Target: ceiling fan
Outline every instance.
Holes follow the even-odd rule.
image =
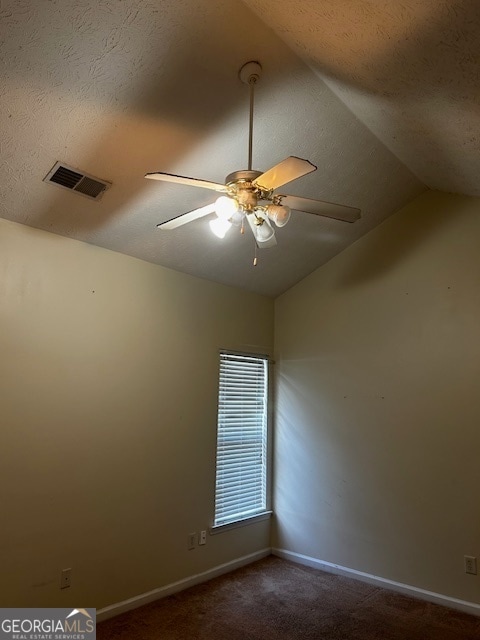
[[[223,194],[213,203],[175,217],[156,225],[160,229],[170,230],[212,213],[216,213],[217,217],[210,222],[211,229],[218,237],[223,238],[232,225],[239,226],[244,233],[244,221],[247,220],[259,248],[265,248],[277,245],[272,222],[278,227],[283,227],[289,221],[292,209],[339,220],[351,223],[360,218],[360,210],[356,208],[300,197],[275,193],[275,189],[318,169],[315,165],[307,160],[292,156],[288,157],[265,172],[252,170],[253,113],[254,99],[254,89],[261,76],[262,68],[258,62],[252,61],[243,65],[239,72],[239,79],[250,87],[249,143],[248,156],[248,169],[236,171],[227,176],[224,184],[161,172],[146,173],[145,178],[210,189]]]

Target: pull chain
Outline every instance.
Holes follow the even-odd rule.
[[[254,248],[255,246],[254,253],[253,267],[257,266],[257,244],[255,241]]]

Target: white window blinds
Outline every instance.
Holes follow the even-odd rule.
[[[268,387],[268,360],[264,357],[253,356],[222,352],[220,356],[220,369],[218,411],[215,507],[215,526],[235,522],[266,511],[267,457],[267,409]]]

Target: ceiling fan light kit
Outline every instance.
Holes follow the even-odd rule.
[[[335,219],[346,222],[353,222],[360,217],[360,210],[356,208],[304,198],[274,193],[275,189],[318,169],[315,165],[307,160],[292,155],[265,172],[252,170],[254,89],[261,77],[262,67],[257,61],[250,61],[243,65],[239,72],[239,79],[250,87],[249,137],[248,150],[248,169],[236,171],[227,175],[224,185],[204,180],[160,172],[145,174],[147,178],[210,189],[222,193],[215,203],[180,215],[156,225],[161,229],[170,230],[204,216],[214,213],[218,216],[210,222],[210,228],[217,237],[223,238],[232,226],[240,226],[243,234],[245,219],[251,228],[256,244],[260,248],[268,248],[276,245],[275,232],[271,223],[280,228],[286,225],[290,219],[292,209]],[[255,255],[254,266],[258,262]]]

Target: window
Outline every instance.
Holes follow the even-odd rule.
[[[268,357],[239,354],[230,352],[221,352],[218,407],[215,509],[214,528],[242,520],[267,512],[267,445],[268,423],[267,409],[268,391]]]

